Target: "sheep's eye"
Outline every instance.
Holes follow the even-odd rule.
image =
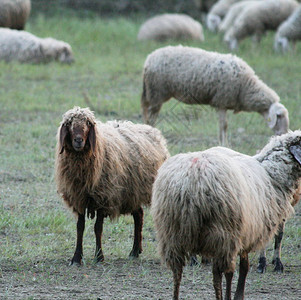
[[[90,127],[92,125],[90,121],[87,121],[87,125]]]

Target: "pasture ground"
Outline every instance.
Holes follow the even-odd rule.
[[[91,15],[85,18],[69,12],[49,17],[37,14],[28,23],[27,30],[41,37],[50,36],[67,41],[72,45],[76,62],[71,66],[52,63],[45,65],[24,65],[16,63],[0,63],[0,273],[0,299],[172,299],[172,273],[159,263],[152,220],[148,209],[146,209],[143,241],[144,251],[137,261],[128,260],[133,238],[133,219],[128,215],[112,222],[105,220],[103,246],[105,262],[99,265],[93,265],[94,244],[93,221],[87,222],[84,240],[85,265],[80,268],[68,266],[75,247],[76,222],[57,195],[53,176],[54,162],[55,136],[63,113],[75,105],[91,107],[102,121],[113,119],[128,119],[134,122],[142,122],[140,111],[141,77],[144,60],[152,50],[170,43],[138,43],[135,37],[143,20],[142,16],[106,18]],[[243,41],[237,54],[248,62],[262,79],[280,95],[282,103],[289,109],[292,130],[300,128],[301,122],[301,49],[300,44],[286,56],[272,52],[273,33],[268,33],[259,46],[252,45],[250,40]],[[265,275],[256,274],[257,254],[250,254],[251,268],[246,285],[246,299],[301,299],[301,206],[296,207],[296,215],[288,221],[284,235],[282,259],[285,267],[284,274],[274,274],[270,264]],[[171,154],[182,152],[201,150],[217,145],[218,125],[216,114],[211,108],[203,106],[194,107],[182,105],[174,99],[164,105],[159,117],[158,127],[167,138]],[[266,144],[271,134],[262,117],[254,113],[242,113],[234,115],[229,111],[229,146],[235,150],[252,155]],[[186,267],[181,286],[181,299],[214,299],[211,266],[202,266],[193,268]],[[215,35],[205,30],[206,41],[202,44],[195,42],[183,42],[183,44],[221,52],[228,52],[219,35]],[[272,257],[272,247],[268,251],[268,262]]]

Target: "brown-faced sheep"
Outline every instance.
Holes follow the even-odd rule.
[[[28,32],[24,31],[19,31],[11,29],[5,28],[0,28],[0,59],[8,62],[16,60],[22,63],[47,63],[53,61],[57,61],[63,63],[72,63],[74,60],[72,51],[71,47],[68,43],[58,40],[51,38],[39,38],[32,34]]]
[[[286,133],[289,127],[288,111],[283,105],[279,103],[279,96],[270,88],[256,76],[254,71],[246,62],[234,55],[207,51],[197,48],[178,46],[168,46],[156,50],[149,55],[145,61],[143,73],[143,90],[141,98],[141,103],[144,119],[147,124],[154,126],[158,115],[163,103],[173,97],[186,104],[204,104],[212,106],[217,110],[219,117],[220,134],[219,139],[221,144],[225,146],[226,140],[227,123],[226,116],[227,110],[232,110],[236,113],[243,111],[260,113],[267,121],[269,127],[277,134]]]
[[[7,27],[12,29],[23,30],[25,27],[26,22],[30,14],[31,8],[31,1],[29,0],[1,0],[0,3],[0,27]]]
[[[137,35],[137,39],[141,41],[148,40],[153,40],[162,41],[170,39],[179,39],[204,41],[204,37],[202,25],[189,16],[184,14],[163,14],[152,17],[142,24]]]
[[[152,205],[151,209],[157,234],[159,252],[163,262],[173,270],[174,282],[174,299],[179,299],[179,290],[183,267],[191,254],[200,254],[213,259],[213,283],[217,299],[222,299],[222,273],[226,278],[226,299],[231,299],[231,284],[237,256],[240,255],[240,266],[238,284],[234,300],[244,299],[245,280],[249,269],[248,253],[263,248],[276,232],[283,219],[289,217],[293,212],[294,196],[298,187],[301,176],[301,131],[295,131],[279,136],[274,136],[261,152],[253,157],[222,147],[215,147],[204,151],[177,155],[168,159],[160,168],[153,187]]]
[[[95,259],[97,263],[104,260],[101,243],[103,221],[105,217],[115,218],[123,214],[133,214],[135,228],[133,249],[130,254],[131,257],[138,257],[142,250],[143,205],[150,205],[152,185],[159,167],[169,155],[166,147],[166,143],[159,130],[146,125],[136,124],[129,122],[111,122],[103,123],[96,120],[93,113],[87,108],[74,107],[63,115],[63,119],[58,130],[55,167],[55,174],[58,192],[67,204],[78,217],[77,226],[77,245],[71,263],[81,264],[83,253],[82,243],[85,224],[85,213],[92,218],[96,215],[95,229],[96,244]]]

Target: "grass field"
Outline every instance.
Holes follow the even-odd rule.
[[[152,50],[170,43],[138,43],[135,38],[143,17],[105,19],[95,16],[84,18],[69,13],[50,17],[37,15],[28,22],[27,30],[41,37],[51,36],[66,41],[72,45],[76,62],[72,65],[62,65],[55,63],[44,65],[30,65],[0,62],[0,254],[0,299],[170,299],[172,294],[172,274],[159,264],[152,220],[146,208],[144,231],[144,251],[138,261],[129,261],[127,257],[131,248],[133,236],[133,222],[131,216],[125,216],[114,222],[105,220],[103,246],[106,262],[99,266],[93,265],[94,244],[93,221],[87,222],[84,240],[84,267],[71,269],[68,265],[74,251],[76,234],[76,221],[57,196],[54,180],[54,152],[56,141],[56,132],[63,113],[75,105],[92,108],[101,121],[113,119],[128,119],[134,122],[142,122],[140,110],[140,96],[142,89],[142,69],[145,58]],[[259,46],[252,45],[250,40],[243,41],[237,54],[249,63],[260,77],[280,95],[282,102],[290,112],[291,130],[299,129],[301,125],[301,44],[286,55],[275,54],[272,49],[273,33],[268,33]],[[256,274],[257,257],[254,253],[250,256],[252,265],[246,288],[246,299],[298,299],[301,294],[301,211],[299,203],[295,216],[287,224],[283,244],[283,262],[285,266],[285,274],[274,274],[270,264],[265,275]],[[174,99],[164,105],[159,116],[158,127],[167,138],[171,154],[205,149],[218,144],[218,123],[215,111],[205,106],[192,107],[183,105]],[[235,150],[252,155],[266,144],[272,133],[261,116],[255,113],[242,113],[234,115],[229,111],[229,146]],[[201,266],[194,268],[186,267],[181,287],[181,298],[186,299],[214,299],[210,266]],[[183,42],[183,44],[221,52],[228,52],[220,37],[205,30],[206,41],[201,44],[194,42]],[[267,252],[270,262],[272,249]]]

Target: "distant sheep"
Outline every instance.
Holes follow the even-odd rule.
[[[248,253],[263,248],[275,234],[282,221],[293,213],[294,196],[301,177],[301,131],[295,131],[279,136],[274,136],[266,146],[256,156],[250,156],[222,147],[215,147],[204,151],[176,155],[168,159],[160,168],[153,187],[152,205],[151,210],[157,234],[158,248],[162,261],[173,271],[174,283],[174,300],[179,299],[179,289],[183,268],[191,254],[199,254],[213,259],[213,283],[217,299],[222,299],[222,273],[227,278],[226,299],[231,299],[231,285],[237,257],[240,254],[240,266],[237,290],[234,299],[244,299],[245,280],[249,269]]]
[[[7,62],[14,60],[16,60],[22,63],[47,63],[51,61],[58,61],[62,63],[71,63],[74,61],[71,46],[65,42],[53,39],[54,38],[39,38],[30,33],[24,31],[20,31],[4,28],[0,28],[0,60],[3,60]]]
[[[263,1],[261,0],[252,0],[248,1],[242,1],[235,3],[232,5],[230,7],[228,11],[225,16],[221,22],[218,27],[218,31],[221,32],[225,32],[232,26],[235,21],[236,18],[241,14],[244,9],[248,8],[248,6],[254,4],[252,3],[259,1]]]
[[[256,76],[252,68],[245,63],[242,59],[230,54],[222,54],[214,52],[210,52],[197,48],[178,46],[168,46],[156,50],[149,55],[145,61],[143,75],[143,90],[141,98],[141,104],[145,123],[154,126],[158,115],[163,103],[173,97],[182,102],[188,104],[206,104],[215,108],[219,115],[220,134],[219,139],[221,144],[225,146],[227,126],[226,113],[229,109],[237,113],[241,111],[257,112],[264,116],[267,121],[270,128],[273,129],[275,134],[281,134],[287,132],[289,126],[288,111],[283,105],[279,103],[279,96]]]
[[[221,21],[228,11],[233,3],[240,1],[241,0],[219,0],[212,6],[207,16],[207,26],[209,30],[215,32],[218,28]]]
[[[163,15],[158,15],[149,19],[144,23],[142,24],[138,33],[137,39],[141,41],[146,40],[153,40],[162,41],[170,39],[184,39],[188,40],[190,39],[195,40],[204,41],[204,37],[202,25],[189,16],[184,14],[161,14]]]
[[[228,45],[231,50],[237,50],[239,41],[240,41],[249,36],[253,36],[259,42],[263,34],[268,30],[276,30],[281,23],[288,18],[291,14],[298,6],[298,2],[294,0],[266,0],[256,2],[252,5],[249,5],[247,9],[243,10],[240,15],[236,18],[234,23],[227,31],[224,36],[224,40]]]
[[[23,30],[25,27],[26,22],[30,14],[31,8],[31,1],[29,0],[1,0],[0,3],[0,27],[7,27],[12,29]]]
[[[77,225],[77,246],[71,264],[81,264],[83,253],[83,236],[85,224],[85,214],[93,219],[96,213],[95,232],[96,242],[95,261],[100,262],[104,260],[101,243],[103,224],[104,218],[108,216],[113,219],[123,214],[132,214],[134,219],[134,242],[130,257],[138,257],[142,250],[143,205],[150,205],[152,185],[157,174],[157,170],[169,155],[165,141],[159,130],[146,125],[134,124],[130,122],[119,122],[115,121],[104,123],[96,120],[93,113],[87,108],[75,107],[65,113],[57,134],[57,143],[55,160],[55,175],[58,192],[62,197],[67,205],[71,208],[78,218]]]
[[[299,7],[291,14],[289,18],[282,23],[278,28],[275,36],[275,40],[274,47],[276,51],[280,51],[286,52],[289,48],[289,42],[293,42],[294,44],[297,40],[301,40],[301,5],[299,5]]]

